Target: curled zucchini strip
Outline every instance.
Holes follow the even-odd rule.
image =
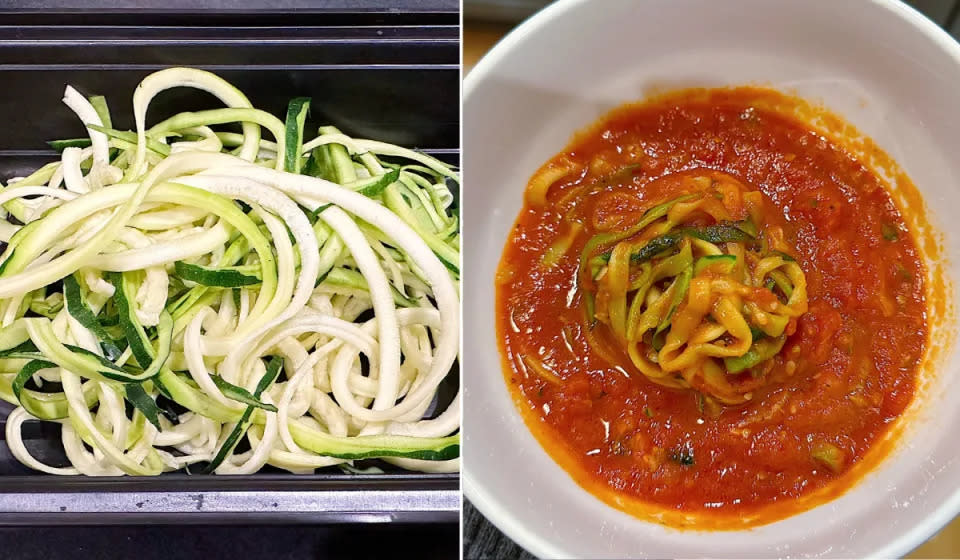
[[[0,203],[19,223],[0,219],[0,235],[9,242],[0,258],[0,397],[17,405],[7,424],[7,440],[15,457],[30,468],[52,474],[101,476],[152,475],[179,469],[220,474],[253,473],[268,464],[297,473],[338,466],[349,471],[356,460],[381,459],[403,468],[440,473],[458,469],[460,397],[434,407],[435,396],[457,360],[459,332],[459,222],[454,204],[459,177],[453,167],[420,152],[371,140],[354,139],[331,126],[309,128],[309,98],[293,98],[284,120],[254,108],[243,94],[212,73],[174,67],[148,76],[134,92],[135,131],[115,130],[104,97],[85,98],[69,87],[64,99],[87,126],[89,138],[52,141],[62,158],[0,191]],[[153,97],[172,87],[194,87],[216,95],[227,108],[177,114],[148,128],[145,115]],[[37,421],[58,422],[69,465],[46,465],[29,453],[22,441],[23,423]],[[243,134],[216,129],[239,122]],[[261,141],[261,128],[267,128],[274,141]]]
[[[134,114],[137,131],[137,145],[135,158],[126,177],[137,177],[145,171],[146,149],[147,140],[145,123],[147,109],[152,99],[162,91],[176,87],[191,87],[205,91],[217,97],[229,107],[252,108],[252,105],[244,94],[224,80],[209,72],[188,68],[170,68],[150,75],[138,85],[133,96]],[[259,126],[245,121],[242,126],[243,134],[243,142],[241,146],[240,157],[248,161],[253,161],[259,148],[260,135]]]
[[[726,174],[694,171],[673,180],[685,193],[650,208],[637,223],[626,226],[623,230],[600,233],[587,241],[581,256],[578,287],[582,293],[587,338],[604,356],[612,354],[602,346],[612,339],[628,354],[635,367],[653,382],[673,388],[692,388],[726,405],[747,402],[755,389],[772,382],[770,373],[788,337],[796,327],[796,319],[807,311],[806,280],[802,269],[791,256],[767,249],[765,230],[754,223],[741,203],[743,196],[724,196],[724,193],[746,191],[746,187]],[[609,329],[610,337],[597,337],[592,331],[598,328]]]

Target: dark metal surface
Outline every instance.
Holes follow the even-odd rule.
[[[491,523],[468,501],[464,499],[462,518],[463,544],[463,560],[537,560],[534,556],[508,538]]]
[[[365,524],[346,526],[190,526],[184,527],[162,526],[84,527],[30,527],[0,528],[0,555],[5,560],[128,560],[261,560],[347,559],[360,560],[406,559],[457,560],[459,547],[459,529],[457,525]]]
[[[255,490],[225,492],[202,490],[196,492],[174,491],[132,491],[9,493],[0,495],[0,525],[86,525],[91,523],[116,525],[129,524],[248,524],[252,523],[281,524],[387,523],[392,522],[423,523],[456,523],[459,518],[459,490],[411,489],[377,490],[358,485],[352,490],[326,490],[321,487],[286,492]],[[421,485],[419,481],[414,481],[413,486]]]
[[[54,477],[42,475],[22,475],[0,476],[0,525],[28,525],[139,524],[318,523],[389,522],[428,523],[457,523],[459,515],[460,501],[458,476],[392,472],[380,475],[356,475],[328,472],[314,475],[262,474],[246,476],[218,476],[171,473],[158,477]]]
[[[400,13],[423,13],[436,12],[459,13],[459,0],[272,0],[268,2],[260,0],[166,0],[162,1],[128,0],[5,0],[0,11],[34,12],[54,10],[106,12],[135,11],[148,13],[171,12],[200,14],[214,12],[248,12],[252,13],[273,12],[287,14],[294,12],[311,12],[315,13],[338,12],[352,13],[375,12]]]
[[[6,25],[87,25],[182,26],[218,25],[277,26],[288,27],[318,25],[368,25],[388,22],[397,25],[457,25],[459,21],[459,0],[273,0],[268,2],[259,0],[85,0],[6,0],[0,3],[0,15]]]

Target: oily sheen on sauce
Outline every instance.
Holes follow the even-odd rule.
[[[791,514],[805,498],[836,495],[852,482],[850,475],[912,400],[927,337],[924,266],[912,234],[881,180],[870,168],[793,116],[768,107],[780,94],[755,87],[681,92],[617,109],[580,135],[537,174],[571,163],[576,170],[551,183],[543,204],[525,203],[506,245],[497,274],[497,324],[506,380],[534,435],[576,481],[605,501],[638,515],[673,512],[723,528],[769,522]],[[579,258],[586,241],[614,222],[640,218],[650,207],[681,195],[682,182],[656,179],[699,170],[706,174],[725,173],[765,195],[765,221],[781,229],[806,277],[809,308],[796,322],[781,351],[764,373],[776,382],[758,385],[745,404],[725,406],[707,401],[696,390],[668,388],[650,381],[635,368],[625,353],[602,356],[587,340],[577,281]],[[543,254],[569,232],[563,223],[573,205],[580,224],[566,253],[551,266],[543,266]],[[523,359],[534,355],[550,375],[536,375]],[[822,458],[825,447],[836,451],[827,462]],[[601,329],[594,334],[601,338],[610,334]]]

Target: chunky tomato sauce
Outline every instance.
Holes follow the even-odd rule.
[[[880,178],[848,153],[791,116],[765,108],[755,100],[777,94],[764,90],[742,88],[674,94],[649,103],[622,107],[579,136],[545,167],[574,164],[579,171],[553,182],[544,205],[526,203],[509,238],[498,271],[497,321],[506,379],[538,439],[578,482],[605,500],[634,513],[671,511],[697,518],[762,524],[790,514],[800,498],[842,490],[854,468],[911,402],[926,341],[924,267],[913,238]],[[807,278],[809,306],[775,362],[771,373],[778,382],[760,388],[744,406],[706,406],[696,391],[662,388],[639,374],[624,355],[613,363],[593,350],[583,333],[583,314],[575,292],[578,258],[586,240],[616,221],[636,219],[648,208],[680,193],[667,192],[674,182],[655,179],[699,167],[727,173],[765,194],[769,222],[780,226]],[[584,220],[570,247],[554,266],[543,267],[543,254],[565,234],[561,223],[573,205]],[[537,374],[523,363],[522,355],[535,356],[551,375]],[[816,457],[825,445],[840,452],[826,462]]]

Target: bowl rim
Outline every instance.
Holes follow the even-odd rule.
[[[544,558],[570,557],[569,554],[527,527],[523,519],[506,508],[498,498],[486,488],[471,468],[468,458],[463,465],[461,475],[464,498],[469,500],[481,514],[516,543],[536,556]],[[555,20],[576,7],[586,4],[589,0],[557,0],[521,23],[506,35],[485,54],[463,79],[461,112],[465,112],[467,99],[502,60],[510,56],[527,34],[548,26]],[[938,505],[931,513],[912,527],[872,550],[868,557],[881,558],[900,558],[925,542],[960,513],[960,487]],[[945,30],[914,8],[900,0],[868,0],[867,4],[877,9],[885,10],[921,34],[952,59],[960,68],[960,43]],[[460,122],[465,123],[463,114]],[[641,523],[646,523],[641,519],[636,520]]]

